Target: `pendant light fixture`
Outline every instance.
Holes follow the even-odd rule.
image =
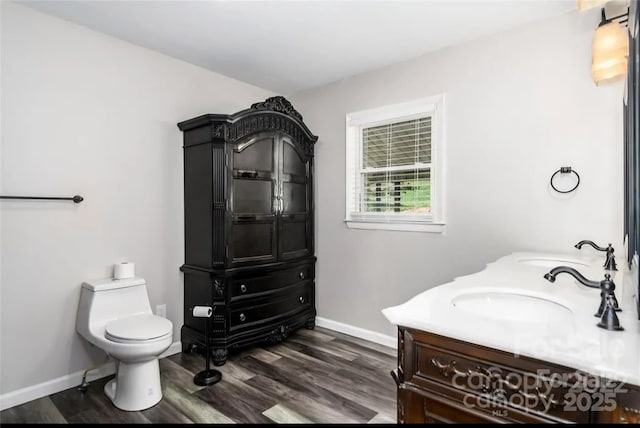
[[[607,19],[605,13],[604,9],[602,9],[602,19],[594,35],[592,49],[592,78],[596,86],[606,83],[615,81],[625,77],[627,69],[627,64],[629,52],[629,42],[628,33],[622,25],[626,20],[627,14],[622,15]],[[625,18],[621,21],[615,21],[620,18]]]

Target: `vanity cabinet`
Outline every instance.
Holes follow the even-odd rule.
[[[578,370],[477,345],[414,329],[399,327],[398,332],[398,368],[391,373],[398,386],[397,405],[397,419],[399,423],[592,423],[640,423],[640,387],[608,381]]]
[[[184,324],[181,331],[183,351],[205,344],[204,323],[208,321],[213,360],[217,366],[225,363],[229,349],[263,341],[282,341],[291,331],[302,326],[313,329],[315,322],[315,265],[313,225],[313,147],[317,139],[304,124],[302,117],[284,97],[273,97],[232,115],[208,114],[179,123],[178,127],[183,131],[184,147],[185,264],[180,268],[184,273]],[[192,317],[192,307],[201,305],[213,306],[213,316],[207,320]]]

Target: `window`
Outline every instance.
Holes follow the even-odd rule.
[[[444,95],[440,96],[353,113],[347,115],[347,203],[346,222],[349,227],[360,228],[442,232],[444,226],[443,217],[444,210],[442,193],[443,175],[442,167],[444,130],[443,123]]]

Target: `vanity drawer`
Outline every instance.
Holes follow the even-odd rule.
[[[595,412],[595,423],[640,424],[640,389],[636,386],[623,384],[621,385],[617,382],[613,382],[606,386],[604,392],[609,392],[614,391],[615,407],[612,411],[605,411]]]
[[[231,302],[239,301],[248,298],[254,298],[276,292],[284,288],[293,286],[313,279],[313,267],[310,263],[289,269],[271,272],[260,276],[240,276],[231,280],[230,295]]]
[[[309,308],[311,304],[312,290],[312,282],[295,287],[286,295],[279,298],[261,299],[256,299],[233,306],[230,311],[230,330],[232,331],[245,328],[250,327],[258,323],[266,323],[295,314],[295,313]]]
[[[617,401],[616,414],[617,417],[614,423],[640,424],[640,390],[632,389],[628,386],[624,386],[627,392],[621,394],[616,397]]]
[[[434,384],[442,394],[460,398],[467,395],[467,404],[475,400],[481,405],[517,410],[553,420],[589,423],[589,412],[571,408],[571,398],[581,392],[580,386],[586,375],[571,369],[553,366],[532,360],[516,357],[511,354],[412,330],[404,330],[404,381],[422,388],[434,389]]]

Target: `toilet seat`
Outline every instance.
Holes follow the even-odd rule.
[[[167,336],[172,334],[172,324],[168,319],[151,314],[140,314],[111,321],[106,324],[105,337],[112,341],[120,343],[136,343],[153,341],[163,339]]]

